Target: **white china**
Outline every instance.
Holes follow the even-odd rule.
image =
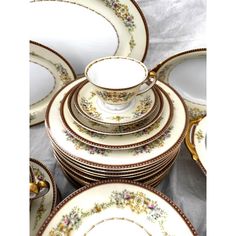
[[[155,72],[148,72],[147,68],[144,64],[139,61],[132,58],[116,56],[111,57],[106,57],[100,58],[91,62],[85,69],[85,75],[88,80],[93,84],[95,93],[98,97],[103,105],[105,107],[109,110],[118,111],[122,110],[127,109],[132,106],[132,102],[135,97],[147,91],[152,88],[156,81],[156,76]],[[151,83],[148,85],[146,84]]]
[[[158,88],[154,90],[151,89],[144,93],[138,96],[133,100],[132,105],[129,109],[124,109],[120,111],[113,111],[103,106],[100,106],[99,99],[96,93],[92,84],[90,83],[83,83],[83,85],[79,86],[75,93],[75,105],[79,112],[86,118],[97,123],[102,124],[116,125],[133,124],[138,121],[143,120],[147,117],[151,115],[155,109],[159,111],[162,107],[162,96]]]
[[[59,204],[40,229],[38,235],[67,235],[70,231],[70,235],[131,235],[129,234],[147,236],[168,235],[185,236],[198,235],[191,223],[184,214],[168,197],[152,188],[132,181],[122,180],[111,180],[109,181],[101,181],[78,190],[70,195]]]
[[[206,115],[206,49],[196,49],[184,52],[174,55],[158,65],[153,69],[157,74],[157,78],[162,81],[169,83],[172,87],[176,89],[184,99],[188,107],[190,119],[194,120],[205,115]]]
[[[145,57],[148,45],[148,28],[143,14],[135,1],[131,0],[66,0],[36,0],[30,2],[30,18],[33,22],[30,26],[29,33],[30,39],[46,45],[50,47],[65,56],[74,69],[77,74],[82,74],[86,65],[94,59],[110,55],[129,56],[142,61]]]
[[[48,103],[58,90],[76,78],[76,76],[69,64],[65,60],[64,58],[54,51],[43,45],[31,41],[30,44],[30,125],[34,125],[44,121],[45,113]]]
[[[49,182],[50,186],[50,188],[47,194],[40,198],[31,201],[30,212],[30,234],[31,236],[35,236],[46,218],[47,218],[53,209],[56,205],[58,198],[57,188],[56,185],[55,181],[50,172],[42,163],[34,159],[30,159],[30,164],[34,175],[36,180],[45,180]]]
[[[173,102],[174,110],[173,117],[169,127],[163,135],[151,143],[140,147],[127,150],[107,150],[87,145],[79,141],[66,131],[60,117],[60,101],[62,101],[66,93],[82,80],[77,80],[62,89],[53,99],[48,107],[48,110],[46,118],[46,128],[51,138],[71,159],[78,160],[86,165],[100,167],[98,168],[129,169],[136,168],[141,165],[145,165],[153,163],[158,159],[163,159],[170,154],[171,151],[176,150],[183,141],[187,128],[188,121],[187,119],[186,108],[183,101],[176,92],[167,85],[159,81],[156,84],[165,91]]]

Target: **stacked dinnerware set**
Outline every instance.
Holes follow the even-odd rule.
[[[30,235],[112,235],[197,235],[196,231],[186,216],[168,197],[154,189],[168,173],[175,162],[184,139],[194,159],[206,175],[206,121],[205,78],[206,49],[196,49],[180,53],[165,60],[149,71],[143,63],[148,47],[148,28],[143,14],[135,0],[36,0],[31,2],[31,11],[34,16],[30,46],[30,125],[35,125],[45,121],[45,126],[52,148],[52,153],[70,182],[81,188],[73,193],[56,206],[60,198],[54,178],[46,166],[34,159],[30,159],[31,172],[30,185],[39,187],[39,193],[32,191],[35,196],[30,199]],[[80,34],[72,28],[68,27],[72,21],[77,22]],[[51,20],[52,12],[57,24]],[[96,52],[98,43],[101,50]],[[88,24],[85,28],[84,21]],[[65,34],[62,28],[67,30]]]
[[[162,82],[158,81],[154,72],[149,72],[143,63],[130,58],[113,56],[99,59],[90,63],[86,68],[84,77],[71,83],[58,92],[51,101],[46,112],[46,128],[52,144],[54,155],[65,173],[76,182],[83,185],[104,179],[119,178],[131,179],[154,186],[158,184],[169,171],[175,160],[187,129],[187,115],[184,103],[180,96],[169,86]]]

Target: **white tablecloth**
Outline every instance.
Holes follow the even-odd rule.
[[[206,5],[206,1],[202,0],[139,0],[138,2],[146,18],[149,27],[150,43],[145,63],[149,69],[153,68],[159,62],[179,52],[195,48],[206,47],[205,38]],[[168,175],[160,184],[157,189],[165,194],[173,200],[183,211],[190,220],[200,235],[206,235],[206,178],[199,168],[192,159],[184,144],[182,144],[180,152],[176,162]],[[39,160],[47,166],[54,176],[61,195],[63,199],[75,190],[71,183],[65,178],[60,167],[57,163],[53,156],[48,137],[45,131],[44,123],[30,128],[30,156]]]

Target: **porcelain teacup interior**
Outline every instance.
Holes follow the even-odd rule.
[[[155,84],[156,80],[156,76],[155,72],[149,72],[146,66],[141,62],[132,58],[116,56],[112,56],[110,57],[104,57],[91,62],[85,69],[85,75],[88,80],[94,85],[95,91],[105,107],[112,110],[121,110],[127,108],[135,97],[136,96],[143,93],[147,91]],[[141,86],[145,86],[141,90]],[[145,85],[143,84],[148,83]]]

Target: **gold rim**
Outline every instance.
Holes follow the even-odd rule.
[[[185,143],[191,154],[194,161],[199,165],[201,169],[204,173],[206,176],[206,170],[202,164],[199,158],[199,154],[198,156],[193,140],[193,138],[194,132],[196,127],[199,123],[205,116],[204,116],[194,120],[190,121],[187,131],[187,134],[185,138]]]

